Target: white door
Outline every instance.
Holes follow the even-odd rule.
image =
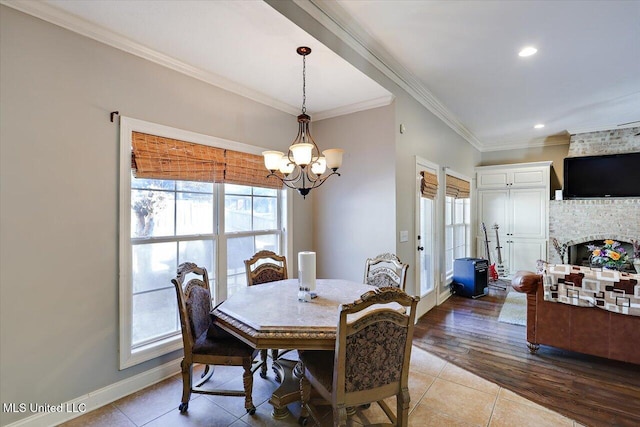
[[[436,255],[437,229],[436,224],[438,195],[435,200],[422,197],[420,193],[420,172],[425,171],[438,175],[439,166],[417,158],[416,163],[417,189],[416,194],[417,217],[416,226],[417,233],[416,240],[416,282],[418,286],[417,292],[421,299],[417,306],[416,320],[436,305],[437,297],[436,286],[438,274],[438,259]],[[445,184],[440,182],[438,194],[442,192],[441,187]]]

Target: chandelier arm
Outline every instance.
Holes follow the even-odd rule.
[[[276,174],[274,173],[269,173],[271,174],[267,175],[267,178],[274,177],[281,181],[283,185],[284,185],[289,188],[296,190],[298,189],[298,188],[292,185],[291,182],[297,182],[297,180],[292,181],[290,180],[284,179]]]
[[[331,173],[320,179],[316,179],[318,180],[314,181],[314,185],[310,188],[314,189],[320,187],[327,179],[333,175],[341,176],[340,173],[334,171],[334,172]],[[316,185],[315,184],[316,182],[320,182]]]

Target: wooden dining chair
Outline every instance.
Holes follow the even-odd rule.
[[[341,305],[334,351],[318,351],[306,350],[299,354],[304,370],[300,383],[303,412],[300,421],[305,426],[308,412],[317,425],[322,425],[315,406],[319,404],[329,404],[333,407],[333,426],[347,426],[347,408],[377,402],[392,424],[377,424],[379,425],[407,426],[409,406],[408,376],[416,307],[419,297],[413,297],[395,287],[383,287],[366,293],[353,303]],[[395,415],[383,400],[391,396],[396,396],[396,410]],[[311,399],[312,388],[317,391],[320,399]]]
[[[172,281],[176,291],[184,348],[184,357],[181,363],[181,368],[183,383],[183,392],[179,410],[183,413],[188,410],[189,401],[192,393],[231,396],[245,396],[245,409],[249,414],[254,415],[256,409],[252,402],[253,373],[265,363],[254,362],[257,351],[220,328],[214,325],[211,315],[211,297],[207,271],[193,263],[183,263],[178,267],[177,275]],[[222,390],[202,389],[201,386],[209,380],[213,374],[215,365],[243,366],[244,370],[243,377],[243,390]],[[192,386],[192,368],[195,363],[206,364],[201,380],[196,386]],[[183,286],[185,278],[188,274],[194,274],[198,278],[193,278]]]
[[[251,286],[280,280],[284,280],[288,278],[287,263],[286,257],[267,250],[261,250],[252,256],[249,260],[245,260],[247,286]],[[267,370],[266,363],[268,350],[261,350],[261,359],[264,363],[263,370],[260,375],[265,379]],[[283,356],[288,350],[271,349],[272,360],[274,361]],[[277,382],[281,381],[279,370],[274,368]]]
[[[267,250],[262,250],[253,255],[253,257],[244,261],[246,271],[247,285],[249,286],[286,279],[288,278],[287,265],[286,257]]]
[[[394,254],[388,253],[384,253],[372,258],[367,258],[365,264],[364,283],[378,287],[386,287],[390,286],[405,290],[407,270],[409,265],[401,262],[399,258]]]

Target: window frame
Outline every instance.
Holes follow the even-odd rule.
[[[122,370],[182,348],[182,338],[180,333],[134,349],[132,345],[133,295],[132,270],[131,205],[131,148],[132,132],[140,132],[205,145],[260,155],[264,148],[149,122],[120,115],[119,227],[119,369]],[[288,250],[291,246],[291,235],[285,231],[290,229],[290,204],[285,202],[290,199],[287,194],[279,197],[280,203],[279,207],[282,222],[280,223],[281,237],[280,245],[284,254],[288,256]],[[218,217],[218,229],[213,230],[217,256],[214,262],[218,264],[221,257],[226,255],[223,221]],[[223,280],[227,270],[217,264],[219,274],[216,280]],[[214,193],[218,194],[218,200],[213,202],[218,206],[218,215],[220,215],[220,194],[224,192],[216,189],[214,184]],[[222,249],[225,253],[221,254]]]
[[[464,222],[456,224],[454,220],[455,218],[455,204],[457,199],[445,195],[444,200],[444,215],[443,228],[444,234],[443,238],[444,270],[446,282],[451,283],[453,276],[453,265],[456,258],[455,249],[461,245],[456,243],[456,226],[463,225],[465,230],[464,235],[465,257],[470,257],[472,245],[471,243],[472,233],[471,235],[473,205],[472,204],[472,194],[468,199],[468,219],[465,214],[464,201],[462,206]],[[447,270],[447,254],[449,249],[447,246],[447,231],[451,227],[453,239],[453,249],[452,270]],[[447,168],[444,175],[446,187],[446,175],[450,175],[457,178],[467,181],[471,186],[472,181],[469,177]],[[451,204],[450,214],[451,218],[446,217],[448,203]],[[452,203],[447,200],[452,198]]]

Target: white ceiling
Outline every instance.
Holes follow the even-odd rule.
[[[621,124],[640,121],[640,1],[488,1],[350,0],[297,2],[312,15],[333,25],[338,36],[361,52],[481,151],[556,144],[570,133],[617,128]],[[52,0],[41,2],[18,0],[5,4],[295,115],[299,113],[302,99],[301,78],[302,60],[295,52],[297,46],[309,45],[314,51],[307,59],[307,108],[315,120],[387,104],[393,99],[390,93],[262,1]],[[526,45],[538,47],[537,55],[521,59],[516,53]],[[544,129],[533,130],[535,123],[545,123]]]

